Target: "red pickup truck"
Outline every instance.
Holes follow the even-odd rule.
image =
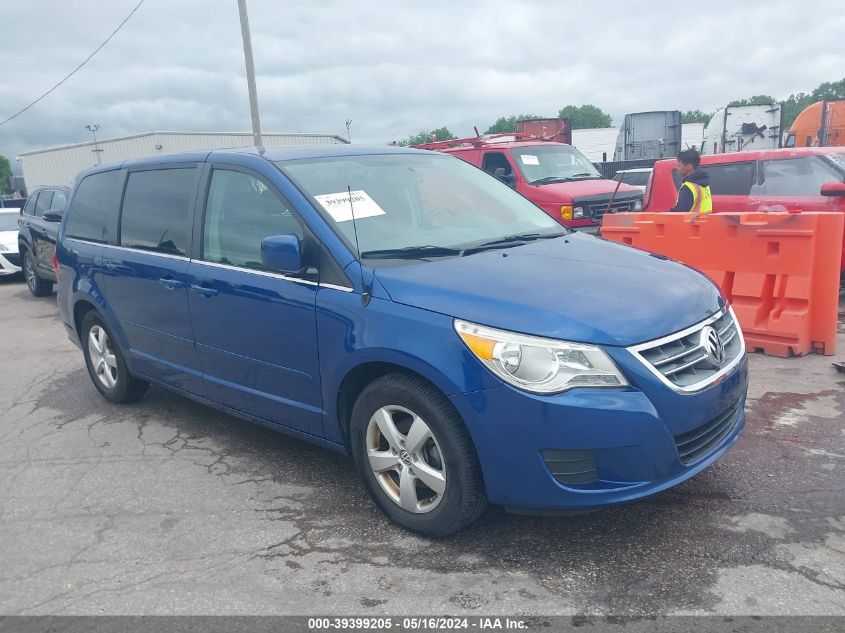
[[[845,147],[814,147],[808,148],[760,150],[701,156],[700,168],[709,174],[714,212],[828,211],[845,213]],[[675,170],[676,160],[657,161],[645,192],[644,210],[650,212],[664,212],[674,207],[681,181]],[[845,271],[845,248],[841,265]]]
[[[610,212],[641,210],[643,191],[623,183],[617,187],[617,181],[605,179],[589,160],[574,147],[567,144],[549,141],[537,136],[517,133],[511,134],[489,135],[417,145],[413,147],[450,153],[494,175],[540,207],[556,220],[569,227],[597,227],[611,200]]]

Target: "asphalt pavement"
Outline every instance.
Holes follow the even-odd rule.
[[[750,355],[750,396],[745,434],[724,458],[689,482],[643,501],[576,517],[542,518],[511,515],[494,506],[472,527],[449,540],[429,541],[392,526],[368,499],[347,458],[234,418],[157,388],[132,406],[111,405],[99,396],[86,373],[81,353],[65,336],[54,298],[33,299],[20,279],[0,280],[0,615],[95,614],[542,614],[812,614],[845,615],[845,375],[834,371],[831,357],[778,358]],[[845,358],[845,333],[839,332],[839,359]]]

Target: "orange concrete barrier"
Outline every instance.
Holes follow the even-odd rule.
[[[603,238],[664,255],[700,270],[716,282],[732,305],[740,323],[749,350],[783,357],[814,352],[829,355],[835,354],[838,310],[838,294],[845,213],[721,213],[701,216],[693,226],[687,213],[625,213],[604,215],[601,231]]]

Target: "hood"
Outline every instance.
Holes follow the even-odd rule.
[[[375,275],[395,302],[506,330],[564,340],[605,345],[630,345],[654,339],[693,325],[718,311],[724,304],[718,288],[705,276],[679,263],[626,246],[577,233],[563,237],[462,257],[388,268],[378,268]]]
[[[684,181],[692,182],[692,183],[700,185],[702,187],[706,187],[710,185],[710,177],[708,173],[698,168],[694,173],[684,179]]]
[[[535,190],[543,192],[544,197],[547,195],[556,199],[570,197],[574,199],[578,198],[605,194],[609,197],[616,189],[616,182],[611,180],[603,179],[570,181],[540,185],[528,185]],[[638,189],[630,185],[623,183],[619,186],[617,197],[624,198],[640,196],[642,192]]]

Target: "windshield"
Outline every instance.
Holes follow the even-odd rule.
[[[5,231],[18,231],[19,228],[18,223],[19,213],[10,213],[0,213],[0,232]]]
[[[602,176],[590,161],[574,147],[561,144],[548,144],[521,147],[510,150],[519,169],[526,180],[531,184],[544,184],[571,180],[594,179],[601,179]]]
[[[824,156],[845,176],[845,153],[835,153]]]
[[[361,255],[365,259],[385,259],[388,253],[396,259],[422,259],[469,254],[464,251],[485,243],[507,239],[507,245],[519,244],[518,236],[535,239],[566,234],[568,231],[535,205],[495,178],[459,159],[441,154],[390,154],[349,156],[277,163],[280,169],[316,200],[326,218],[351,246],[356,243],[353,209]]]
[[[650,175],[650,171],[636,172],[629,172],[617,173],[613,179],[618,180],[622,175],[622,182],[634,186],[646,186]]]

